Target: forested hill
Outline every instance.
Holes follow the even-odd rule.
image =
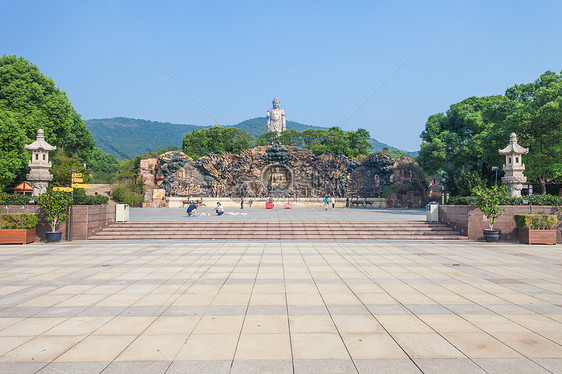
[[[102,150],[118,157],[129,158],[172,145],[181,147],[183,138],[187,132],[204,128],[205,126],[178,124],[120,117],[104,119],[92,119],[84,121],[96,141],[96,146]],[[265,117],[258,117],[241,122],[232,126],[248,132],[256,138],[266,130]],[[287,121],[287,128],[303,131],[309,128],[320,129],[321,127],[305,125],[294,121]],[[373,150],[382,150],[385,146],[392,150],[397,149],[371,138],[370,141],[373,146]]]

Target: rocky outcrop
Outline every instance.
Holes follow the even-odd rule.
[[[163,188],[168,196],[262,197],[272,196],[283,197],[323,197],[327,196],[344,197],[349,196],[372,197],[380,197],[385,187],[391,185],[393,172],[399,166],[387,153],[373,153],[361,162],[343,156],[323,155],[317,156],[308,150],[293,146],[282,146],[277,144],[270,146],[261,146],[242,151],[239,155],[227,153],[220,155],[211,154],[194,161],[182,152],[174,151],[165,153],[157,159],[142,160],[139,173],[151,188]]]

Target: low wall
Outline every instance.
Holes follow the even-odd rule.
[[[454,228],[462,234],[468,236],[469,239],[479,240],[483,240],[483,229],[489,229],[488,219],[483,214],[477,206],[455,205],[439,205],[439,221],[445,223]],[[498,218],[493,229],[502,229],[502,240],[509,241],[518,241],[518,235],[517,230],[513,216],[517,214],[557,214],[561,213],[555,208],[550,206],[501,206],[507,210],[502,216]],[[562,225],[562,220],[559,215],[559,222],[557,232],[557,242],[562,242],[562,237],[561,233]]]
[[[184,197],[167,197],[168,205],[169,208],[176,208],[183,207],[182,201],[189,200],[202,200],[206,207],[215,207],[217,202],[220,202],[225,208],[240,207],[240,198],[225,197],[221,198],[213,197],[194,197],[190,198]],[[291,202],[295,208],[308,207],[323,207],[323,198],[273,198],[272,200],[275,205],[280,207],[287,202]],[[244,198],[244,207],[254,206],[265,207],[266,198]],[[373,202],[372,208],[387,208],[387,200],[383,198],[368,198],[368,200]],[[336,207],[345,207],[346,199],[344,198],[336,198]],[[331,198],[329,198],[329,203],[331,207]]]
[[[73,207],[73,217],[72,240],[83,240],[104,228],[115,221],[115,206],[105,205],[77,205]],[[36,234],[39,240],[45,240],[45,233],[51,231],[51,226],[45,221],[46,215],[37,205],[3,205],[0,214],[7,213],[39,213],[39,221],[36,230]],[[64,234],[62,236],[64,240],[69,240],[69,222],[66,220],[59,225],[58,230]]]

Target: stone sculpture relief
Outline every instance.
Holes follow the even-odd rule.
[[[404,171],[405,166],[413,164],[412,159],[394,160],[386,153],[373,153],[361,162],[342,156],[323,155],[317,156],[310,151],[297,147],[276,145],[262,146],[242,151],[240,155],[226,153],[220,156],[211,154],[194,161],[181,152],[174,151],[163,154],[159,158],[141,161],[140,173],[148,184],[164,189],[167,196],[216,197],[262,197],[317,198],[326,196],[371,198],[380,197],[384,188],[394,183],[404,184],[411,183],[413,173]],[[400,193],[392,197],[393,203],[398,206],[423,206],[424,197],[415,197],[411,194]]]

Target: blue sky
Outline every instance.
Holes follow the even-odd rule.
[[[366,129],[378,140],[405,150],[419,150],[419,136],[430,114],[446,111],[449,106],[468,97],[502,94],[513,84],[532,82],[547,70],[562,71],[562,50],[560,46],[562,2],[556,1],[264,1],[2,1],[0,7],[2,13],[0,53],[22,56],[36,65],[65,92],[83,119],[121,116],[176,123],[211,125],[214,121],[176,85],[149,56],[153,57],[223,126],[264,115],[275,95],[279,97],[288,119],[311,125],[341,127],[345,130]],[[411,55],[410,60],[353,118],[343,125],[346,119]]]

